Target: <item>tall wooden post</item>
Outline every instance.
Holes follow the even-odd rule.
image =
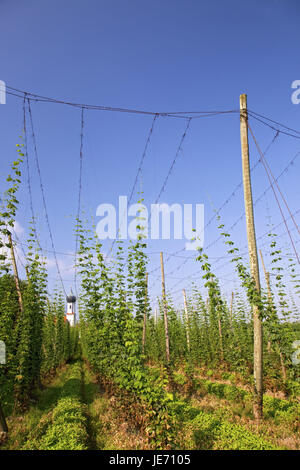
[[[0,403],[0,433],[6,433],[8,432],[8,428],[4,414],[1,404],[1,401]]]
[[[170,356],[169,339],[168,324],[167,303],[166,299],[165,284],[164,265],[163,260],[163,254],[161,251],[160,255],[161,265],[162,286],[162,295],[163,303],[164,317],[165,333],[166,353],[166,359],[169,364]]]
[[[218,311],[218,327],[220,342],[220,359],[223,363],[224,359],[223,343],[222,330],[221,319],[220,315],[220,311]]]
[[[189,319],[188,309],[187,306],[186,293],[185,289],[183,289],[184,307],[185,311],[186,327],[186,333],[187,341],[188,351],[190,351],[190,344]]]
[[[248,127],[247,123],[248,119],[247,108],[247,95],[243,94],[240,97],[240,123],[241,145],[242,160],[243,178],[244,196],[246,220],[248,245],[251,275],[254,281],[257,292],[260,293],[260,288],[259,269],[256,242],[254,219],[252,193],[250,173],[249,154],[248,131]],[[263,336],[262,327],[262,323],[259,310],[257,306],[253,305],[254,350],[254,393],[253,412],[258,424],[262,417],[263,395],[263,347],[262,340]]]
[[[11,255],[13,268],[14,276],[15,283],[18,296],[18,298],[21,314],[23,311],[23,305],[21,292],[19,280],[17,266],[14,251],[11,234],[9,233],[8,235],[9,243],[11,251]]]
[[[155,324],[157,324],[158,316],[158,311],[156,307],[155,309],[154,318]]]
[[[142,347],[143,355],[145,351],[146,333],[146,329],[147,315],[146,308],[147,304],[148,286],[148,273],[146,273],[146,280],[145,299],[145,308],[143,320],[143,332]]]
[[[7,425],[4,413],[2,408],[1,401],[1,397],[0,400],[0,444],[3,436],[4,438],[3,433],[7,433],[8,431]],[[4,342],[2,341],[0,341],[0,350],[1,360],[0,365],[6,363],[6,347]],[[2,433],[2,437],[1,435]]]
[[[232,330],[232,324],[233,308],[234,293],[233,290],[231,296],[230,311],[230,326]]]

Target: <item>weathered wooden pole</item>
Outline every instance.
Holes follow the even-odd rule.
[[[0,404],[0,433],[8,433],[8,428],[5,417],[1,404],[1,401]]]
[[[218,312],[218,327],[220,342],[220,358],[223,363],[224,360],[223,341],[222,331],[222,327],[221,322],[220,312]]]
[[[246,220],[248,245],[251,273],[257,292],[260,293],[260,287],[259,270],[256,241],[251,183],[249,157],[248,127],[247,96],[245,93],[240,96],[240,124],[241,144],[242,162],[243,178],[244,196]],[[254,342],[254,395],[253,410],[254,416],[259,424],[262,417],[263,397],[263,338],[262,323],[258,306],[254,304],[252,308],[253,314]]]
[[[170,356],[169,340],[168,323],[167,302],[166,300],[165,283],[164,267],[163,258],[163,254],[161,251],[160,255],[161,265],[162,286],[162,295],[163,305],[164,317],[165,333],[166,353],[166,359],[169,364]]]
[[[190,340],[189,323],[189,317],[187,305],[186,293],[185,289],[183,289],[184,307],[185,312],[186,326],[186,333],[187,341],[188,351],[190,351]]]
[[[143,320],[143,332],[142,345],[142,349],[144,355],[145,349],[146,335],[146,331],[147,313],[146,309],[147,305],[148,286],[148,273],[146,273],[146,279],[145,298],[145,308]]]
[[[233,308],[234,293],[233,290],[231,296],[230,311],[230,326],[232,330],[232,324]]]
[[[12,264],[13,268],[14,276],[15,283],[18,296],[18,298],[21,314],[23,311],[23,306],[22,297],[19,280],[17,266],[14,251],[11,234],[9,233],[8,235],[9,243],[11,251]]]
[[[2,407],[1,402],[1,398],[0,401],[0,443],[3,436],[3,433],[7,433],[8,431],[8,429],[4,413]],[[2,341],[0,341],[0,365],[3,364],[3,366],[6,362],[6,347],[4,342]],[[1,435],[2,433],[2,437]]]

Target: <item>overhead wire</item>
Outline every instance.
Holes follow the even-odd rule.
[[[158,115],[164,117],[173,117],[185,119],[190,117],[192,118],[197,117],[201,117],[201,115],[210,116],[212,115],[238,113],[238,109],[228,110],[198,111],[194,111],[166,112],[155,112],[151,111],[107,106],[84,103],[71,102],[67,100],[62,100],[54,98],[51,98],[30,92],[22,90],[6,85],[6,93],[19,98],[22,98],[25,93],[27,98],[32,101],[40,102],[44,102],[68,105],[69,106],[89,109],[94,110],[107,111],[125,113],[134,114],[151,115],[153,116]]]

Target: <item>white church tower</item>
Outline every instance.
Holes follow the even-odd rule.
[[[76,296],[73,295],[72,288],[71,290],[71,294],[66,297],[67,305],[67,310],[66,317],[71,326],[74,326],[75,324],[75,310]]]

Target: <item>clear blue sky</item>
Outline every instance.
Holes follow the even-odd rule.
[[[77,102],[156,111],[185,111],[238,109],[240,93],[247,93],[249,108],[295,128],[300,128],[300,106],[291,103],[291,82],[300,78],[299,63],[299,33],[300,3],[296,0],[210,1],[184,0],[164,0],[148,2],[141,0],[76,0],[28,1],[0,0],[0,79],[10,86],[42,95]],[[206,222],[212,214],[211,203],[218,208],[241,180],[239,116],[235,114],[194,120],[161,202],[204,203]],[[151,123],[151,117],[93,111],[86,111],[83,156],[83,206],[94,216],[97,207],[101,202],[116,203],[119,195],[129,194]],[[77,207],[79,160],[80,110],[55,104],[32,103],[32,108],[43,180],[56,249],[63,252],[74,252],[73,222]],[[143,170],[142,184],[147,204],[154,202],[173,158],[185,125],[184,120],[160,117],[155,128]],[[15,153],[15,145],[22,130],[22,101],[9,95],[6,105],[0,105],[1,187]],[[299,140],[280,136],[271,148],[267,158],[276,177],[300,148]],[[256,205],[257,236],[267,231],[267,215],[271,214],[274,225],[282,221],[271,191]],[[299,160],[279,180],[292,211],[297,211],[299,198]],[[42,246],[51,249],[42,207],[37,174],[32,161],[32,178],[34,202]],[[189,261],[166,279],[169,290],[187,287],[190,283],[179,279],[200,269],[195,262]],[[222,212],[224,222],[229,226],[244,212],[241,188]],[[268,187],[268,180],[260,164],[253,173],[254,200]],[[25,231],[21,237],[26,238],[27,225],[30,214],[26,184],[21,194],[21,209],[18,220]],[[264,150],[275,134],[254,120],[253,129],[261,146]],[[59,260],[67,288],[73,283],[72,256],[60,256]],[[183,247],[183,241],[149,243],[149,251],[174,251]],[[231,265],[227,265],[215,272],[224,278],[224,293],[229,294],[234,285]],[[241,248],[246,244],[244,218],[231,233]],[[219,236],[214,222],[205,232],[206,246]],[[209,256],[216,257],[227,255],[221,242],[209,250]],[[166,265],[166,274],[171,272],[185,260],[173,257]],[[159,265],[159,254],[152,254],[149,270]],[[54,265],[48,269],[51,282],[55,283],[56,272]],[[258,157],[256,149],[251,145],[251,162],[255,163]],[[157,295],[159,286],[157,281],[150,294]],[[266,249],[264,236],[258,246]],[[287,237],[281,237],[282,245],[288,241]],[[285,232],[282,225],[277,232]]]

